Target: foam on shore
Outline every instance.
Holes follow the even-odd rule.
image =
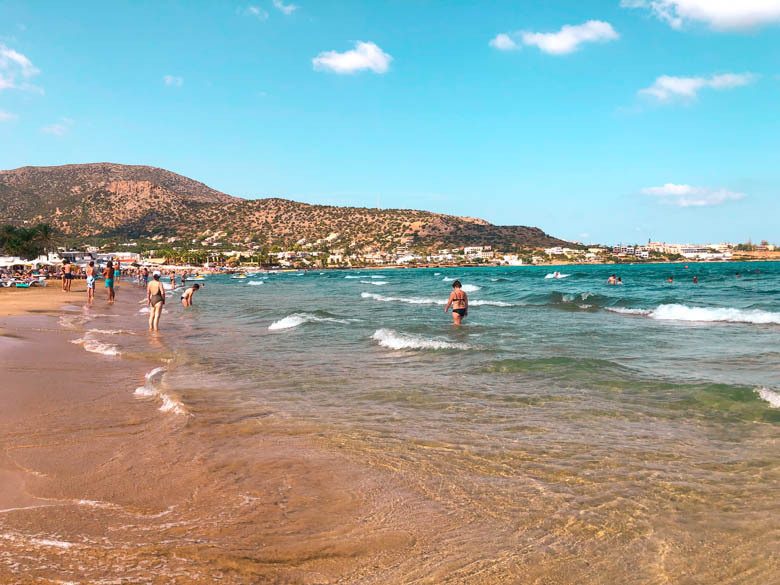
[[[117,347],[118,346],[112,344],[101,342],[92,338],[88,334],[83,338],[71,340],[71,343],[82,345],[82,346],[86,351],[112,357],[121,355],[121,353]]]
[[[160,366],[152,370],[145,375],[145,381],[144,386],[136,388],[134,395],[141,397],[157,398],[163,402],[159,409],[161,412],[169,412],[179,415],[186,415],[187,413],[182,403],[160,390],[158,386],[162,377],[166,371],[165,367]]]
[[[401,333],[391,329],[382,328],[375,331],[372,337],[380,346],[395,350],[410,349],[432,349],[436,350],[449,349],[467,350],[471,349],[469,345],[461,343],[449,342],[441,339],[429,338],[417,335]]]
[[[765,387],[755,389],[755,391],[758,394],[760,398],[768,403],[771,408],[780,408],[780,392],[775,391]]]

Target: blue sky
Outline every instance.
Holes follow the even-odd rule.
[[[413,208],[480,217],[499,224],[534,225],[563,238],[592,242],[768,240],[780,242],[780,0],[714,0],[504,1],[388,1],[110,2],[62,3],[0,0],[0,168],[104,161],[158,166],[189,176],[228,193],[249,198],[275,196],[316,203]]]

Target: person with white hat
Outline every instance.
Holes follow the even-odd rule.
[[[152,331],[159,331],[159,322],[165,300],[165,290],[163,285],[160,281],[161,273],[155,270],[153,274],[153,280],[147,285],[147,299],[149,306],[149,329]]]

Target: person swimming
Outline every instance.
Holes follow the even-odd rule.
[[[699,281],[697,276],[694,276],[693,279],[693,283],[696,284],[699,282]]]
[[[616,283],[618,285],[623,285],[622,277],[618,277]]]
[[[673,276],[671,276],[665,281],[668,283],[673,283]]]
[[[193,296],[196,291],[200,289],[200,285],[196,283],[182,294],[180,298],[183,306],[185,307],[193,305]]]
[[[450,306],[452,305],[453,309],[452,310],[453,323],[457,325],[461,324],[463,318],[465,318],[468,314],[468,299],[466,293],[462,290],[462,286],[459,280],[455,280],[452,285],[453,289],[445,307],[445,313],[448,312]]]
[[[617,284],[617,278],[615,274],[613,274],[608,278],[607,283],[609,285],[613,285]]]

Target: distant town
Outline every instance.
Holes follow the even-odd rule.
[[[450,266],[500,266],[633,263],[701,261],[712,262],[780,259],[780,252],[776,245],[763,241],[759,244],[726,242],[702,244],[684,244],[651,241],[643,245],[587,245],[576,242],[570,247],[531,248],[509,251],[496,249],[490,245],[440,249],[433,251],[413,247],[411,237],[408,245],[400,245],[389,251],[368,247],[356,250],[344,243],[340,234],[334,233],[323,239],[312,242],[302,239],[287,247],[271,246],[263,247],[251,242],[226,242],[224,231],[203,234],[203,238],[186,242],[180,237],[156,237],[140,240],[44,250],[34,258],[23,259],[19,256],[0,256],[0,267],[39,264],[57,265],[66,260],[79,266],[94,260],[99,266],[110,260],[119,261],[123,267],[150,265],[165,267],[182,266],[239,269],[243,266],[290,269]]]

